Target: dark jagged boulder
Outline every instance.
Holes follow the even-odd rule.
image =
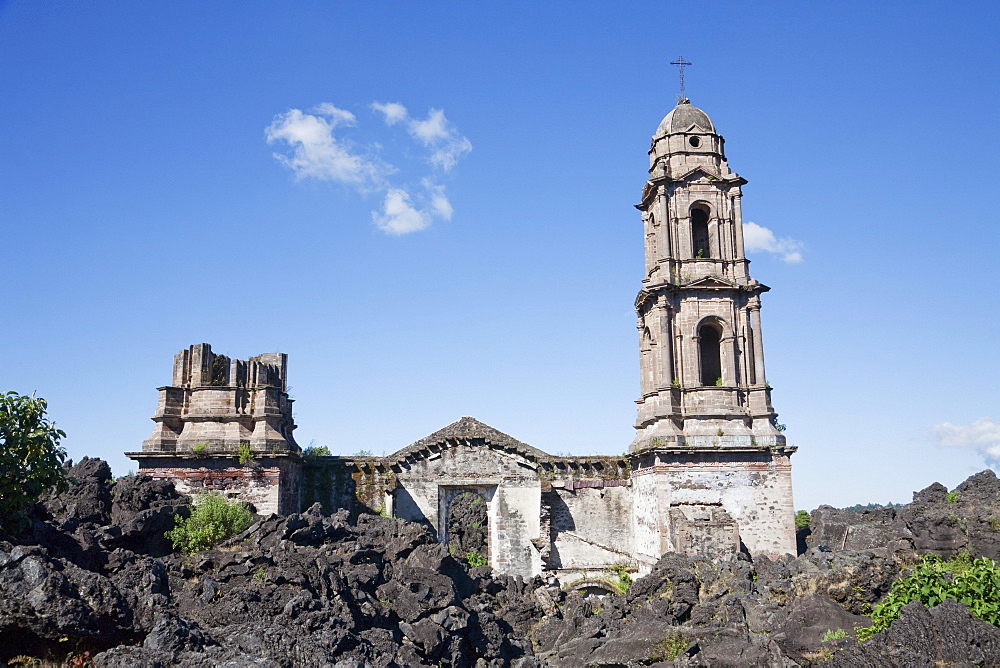
[[[888,628],[864,642],[853,642],[835,654],[826,665],[833,667],[882,666],[996,666],[1000,652],[1000,629],[972,616],[967,607],[949,598],[941,604],[929,609],[916,600],[904,606],[898,619]]]
[[[97,648],[104,648],[131,641],[142,634],[127,596],[108,578],[51,555],[46,548],[0,543],[0,647],[17,648],[16,654],[30,653],[54,646],[62,638],[71,638]]]
[[[187,516],[189,503],[175,489],[172,483],[142,475],[121,477],[113,486],[111,498],[111,521],[117,534],[105,540],[109,547],[126,549],[156,557],[165,556],[173,550],[170,543],[163,534],[175,526],[175,515]]]
[[[977,555],[1000,560],[1000,482],[993,471],[985,470],[966,480],[950,493],[942,484],[935,483],[913,495],[913,502],[900,508],[875,508],[856,512],[823,506],[812,512],[807,546],[812,549],[822,545],[835,550],[877,550],[892,554],[903,561],[912,560],[919,554],[932,553],[948,558],[966,549]]]
[[[101,525],[109,524],[111,517],[111,492],[112,470],[104,460],[85,457],[78,463],[67,470],[68,489],[60,494],[48,494],[40,500],[44,516],[53,521],[61,531],[72,532],[80,525],[86,523]]]

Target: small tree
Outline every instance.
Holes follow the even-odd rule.
[[[200,494],[195,500],[194,508],[188,518],[175,517],[176,526],[165,533],[166,538],[172,541],[174,548],[190,554],[209,549],[218,543],[246,529],[252,523],[252,515],[241,503],[228,501],[218,493]]]
[[[13,528],[23,522],[27,512],[43,494],[54,488],[63,492],[67,486],[65,470],[62,465],[66,457],[65,451],[58,443],[66,434],[45,418],[47,404],[44,399],[8,392],[0,395],[0,524]]]

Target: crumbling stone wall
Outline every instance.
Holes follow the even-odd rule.
[[[204,343],[191,346],[175,355],[171,385],[158,388],[158,406],[152,419],[157,425],[143,444],[143,453],[185,452],[235,452],[242,444],[256,452],[285,452],[298,450],[293,437],[292,399],[287,396],[287,355],[280,353],[262,354],[244,361],[213,353],[209,344]]]
[[[781,451],[757,450],[740,451],[693,449],[689,451],[653,449],[635,457],[633,479],[635,499],[634,521],[636,557],[647,562],[654,561],[667,552],[674,551],[694,534],[686,538],[674,535],[682,523],[687,531],[699,507],[719,506],[738,525],[738,538],[750,553],[776,556],[796,553],[789,453]],[[736,541],[727,548],[733,552],[742,548]],[[694,545],[686,552],[701,553],[702,547]],[[720,516],[714,521],[724,522]],[[719,546],[710,551],[718,552]]]
[[[140,473],[159,479],[173,481],[178,492],[189,495],[216,492],[230,499],[251,504],[258,514],[267,515],[273,513],[286,514],[297,512],[301,505],[301,467],[297,460],[287,457],[263,457],[241,466],[236,458],[218,455],[207,457],[187,455],[141,459]]]

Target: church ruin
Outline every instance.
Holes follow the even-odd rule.
[[[719,556],[741,550],[754,554],[795,553],[790,457],[793,452],[778,427],[765,374],[759,299],[769,288],[750,277],[743,242],[740,188],[747,182],[728,168],[721,137],[706,113],[682,99],[659,125],[651,143],[649,175],[638,206],[644,227],[645,273],[636,301],[641,377],[635,439],[624,456],[567,457],[550,455],[467,416],[387,456],[309,456],[295,443],[291,401],[287,394],[287,355],[267,354],[241,361],[216,354],[204,343],[177,353],[171,385],[160,388],[153,433],[132,456],[142,473],[173,480],[183,493],[212,489],[253,504],[258,512],[295,513],[317,501],[328,511],[375,512],[426,524],[443,541],[502,572],[529,576],[551,573],[564,582],[598,583],[610,567],[646,571],[667,551]]]

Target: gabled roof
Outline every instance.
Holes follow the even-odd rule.
[[[716,276],[705,276],[689,282],[685,284],[685,287],[725,288],[733,288],[738,287],[736,283],[731,281],[728,279]]]
[[[548,454],[516,439],[472,417],[465,416],[441,429],[389,455],[384,459],[399,461],[408,458],[422,458],[430,453],[459,444],[480,444],[515,452],[526,459],[532,461],[545,460],[551,458]]]
[[[696,166],[678,177],[675,177],[674,180],[694,180],[700,177],[698,173],[712,180],[722,180],[719,174],[714,173],[703,166]]]

